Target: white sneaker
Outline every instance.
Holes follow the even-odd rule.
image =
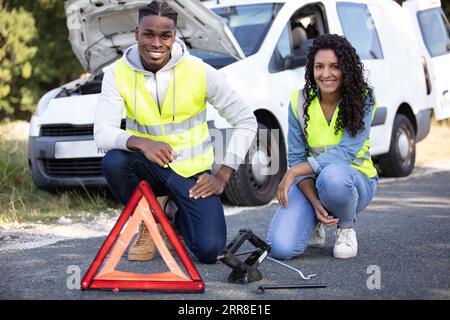
[[[325,246],[325,242],[326,240],[325,236],[325,232],[323,224],[319,222],[315,228],[311,236],[311,238],[309,242],[309,246],[313,248],[321,248]]]
[[[337,228],[336,233],[337,237],[333,252],[335,258],[349,258],[353,257],[357,255],[357,243],[356,234],[353,228]]]

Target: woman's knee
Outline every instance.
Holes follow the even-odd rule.
[[[354,190],[354,183],[348,166],[337,164],[331,165],[324,168],[319,175],[316,185],[318,193],[322,203],[330,210],[335,211],[342,207],[346,206],[349,202],[354,200],[355,195]]]
[[[296,244],[291,241],[288,241],[279,237],[269,237],[267,240],[271,247],[270,256],[276,259],[284,260],[288,260],[300,255],[306,250],[308,244]]]
[[[349,166],[340,164],[331,164],[322,169],[317,178],[316,186],[319,192],[323,191],[329,193],[338,195],[342,191],[343,191],[352,187],[352,182],[351,175],[349,171]]]
[[[285,232],[277,232],[272,228],[267,236],[267,242],[270,246],[270,256],[276,259],[287,260],[291,259],[297,256],[302,254],[306,249],[307,245],[302,244],[302,239],[294,239],[291,234],[290,236]]]

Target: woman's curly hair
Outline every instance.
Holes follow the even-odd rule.
[[[365,114],[374,102],[373,90],[370,88],[364,75],[364,66],[355,50],[345,37],[334,34],[328,34],[317,37],[314,41],[308,52],[307,63],[305,69],[305,77],[306,83],[303,90],[305,133],[307,135],[306,129],[309,119],[308,108],[312,101],[317,97],[319,89],[314,78],[314,62],[316,54],[319,50],[325,49],[329,49],[333,50],[338,59],[338,63],[342,72],[341,100],[339,104],[339,110],[335,127],[335,134],[345,128],[348,132],[353,137],[359,132],[364,130],[364,124],[363,120]],[[369,98],[370,103],[366,105],[367,98]]]

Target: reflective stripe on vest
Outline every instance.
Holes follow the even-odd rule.
[[[307,142],[309,155],[315,157],[334,148],[340,143],[343,133],[342,129],[338,134],[334,134],[334,129],[338,112],[339,112],[339,105],[336,109],[330,124],[327,123],[320,106],[317,96],[311,103],[307,110],[310,118],[308,122],[308,133]],[[370,138],[367,138],[363,146],[357,154],[357,158],[353,160],[351,166],[364,173],[367,177],[371,178],[377,175],[377,172],[373,164],[369,150],[370,146]],[[303,114],[304,116],[302,91],[296,90],[292,92],[291,101],[291,106],[303,132],[305,135],[305,124]],[[373,114],[375,113],[376,103],[375,104]]]
[[[128,117],[126,119],[126,127],[132,130],[140,132],[148,135],[157,136],[162,136],[164,131],[164,135],[175,134],[181,134],[202,123],[206,121],[206,110],[180,123],[169,123],[161,125],[142,125],[133,119]]]
[[[127,131],[137,136],[167,143],[178,153],[178,157],[169,165],[175,172],[184,177],[189,177],[206,170],[211,170],[214,156],[206,120],[206,76],[204,64],[200,59],[193,57],[186,57],[172,70],[173,75],[166,92],[162,105],[158,106],[147,88],[144,74],[129,67],[122,58],[115,63],[115,79],[117,87],[124,101],[126,109],[126,125]]]

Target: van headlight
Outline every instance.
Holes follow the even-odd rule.
[[[38,103],[36,108],[35,115],[40,116],[45,112],[49,104],[50,100],[54,99],[59,93],[61,90],[59,87],[48,92],[42,96]]]

